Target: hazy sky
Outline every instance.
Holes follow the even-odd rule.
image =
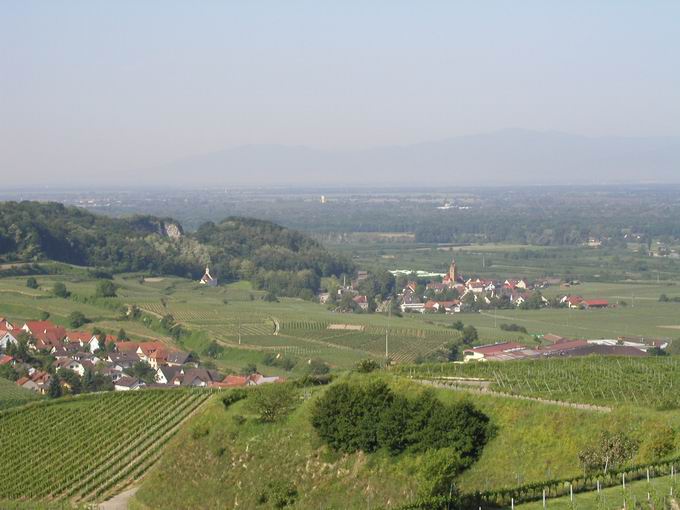
[[[1,0],[0,5],[0,175],[11,184],[48,176],[70,180],[159,165],[189,155],[244,144],[270,143],[349,148],[418,142],[511,127],[561,131],[587,135],[680,136],[680,1],[569,0],[511,1],[270,1],[63,1]]]

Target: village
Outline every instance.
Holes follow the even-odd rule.
[[[460,273],[455,259],[451,262],[448,272],[440,277],[433,277],[431,273],[422,277],[416,273],[405,271],[391,271],[397,282],[396,300],[402,313],[448,313],[474,312],[485,309],[507,309],[512,308],[535,309],[547,307],[578,309],[599,309],[618,306],[605,299],[586,299],[578,295],[567,293],[557,298],[549,299],[543,296],[540,290],[553,286],[567,289],[579,285],[578,281],[565,281],[560,278],[545,278],[532,282],[525,278],[510,278],[501,281],[476,277],[465,277]],[[372,297],[361,292],[361,283],[370,277],[368,271],[358,271],[356,277],[337,289],[337,297],[327,292],[321,292],[318,296],[319,302],[323,304],[340,301],[343,296],[351,297],[352,307],[337,306],[334,311],[356,311],[360,312],[385,310],[389,307],[387,302],[372,303]],[[406,278],[403,286],[398,284]]]
[[[174,348],[159,340],[138,342],[112,335],[69,330],[48,320],[27,321],[20,328],[5,318],[0,317],[0,367],[5,377],[15,380],[17,385],[44,395],[48,393],[56,375],[63,392],[76,393],[90,381],[90,391],[128,391],[146,388],[175,388],[188,387],[225,388],[253,386],[284,381],[279,377],[266,377],[256,371],[241,375],[225,375],[202,364],[196,355]]]

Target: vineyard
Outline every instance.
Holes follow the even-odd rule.
[[[30,401],[36,400],[40,398],[38,395],[31,391],[18,386],[12,381],[0,378],[0,411],[1,411],[10,407],[21,405]]]
[[[399,368],[402,374],[422,378],[448,380],[445,378],[479,378],[492,382],[491,389],[499,392],[547,399],[599,405],[630,405],[663,409],[680,407],[680,359],[671,357],[629,358],[586,357],[576,358],[499,362],[425,365]],[[450,384],[455,384],[455,379],[449,379]]]
[[[0,479],[0,499],[49,500],[61,499],[84,503],[102,499],[131,480],[139,476],[158,459],[162,447],[177,429],[180,424],[209,397],[210,393],[198,390],[147,390],[138,392],[101,394],[48,402],[22,409],[8,410],[0,414],[0,435],[3,439],[3,447],[0,451],[0,463],[3,467],[3,475]]]
[[[384,356],[385,351],[386,327],[369,325],[360,330],[344,328],[339,328],[334,323],[310,321],[289,321],[281,323],[281,334],[292,337],[317,341],[335,345],[339,347],[360,350],[376,356]],[[451,330],[439,329],[422,329],[403,327],[390,327],[388,335],[390,357],[396,362],[412,362],[419,356],[427,354],[458,338],[456,333]]]

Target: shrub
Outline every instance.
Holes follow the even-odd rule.
[[[471,344],[478,339],[478,333],[475,327],[471,325],[463,327],[462,334],[461,338],[464,344]]]
[[[27,287],[32,289],[36,289],[39,287],[36,278],[32,277],[29,277],[26,281],[26,285]]]
[[[500,327],[501,330],[511,332],[520,332],[526,334],[528,334],[526,327],[518,325],[513,323],[514,324],[501,324]]]
[[[69,314],[68,319],[70,327],[76,329],[80,327],[89,322],[89,321],[82,312],[78,311],[74,311]]]
[[[191,435],[192,439],[196,440],[209,435],[210,431],[209,427],[207,425],[199,424],[193,427],[191,431]]]
[[[225,409],[227,409],[233,404],[248,397],[248,394],[246,390],[242,389],[237,389],[230,391],[227,395],[222,398],[223,405],[225,406]]]
[[[376,361],[372,359],[365,359],[358,363],[356,368],[357,372],[362,373],[369,373],[374,371],[380,368],[380,364]]]
[[[468,467],[471,462],[462,460],[458,452],[452,447],[435,450],[430,450],[424,453],[421,459],[422,463],[418,472],[418,491],[420,496],[425,498],[446,495],[455,495],[453,484],[455,477]]]
[[[296,487],[292,482],[278,481],[273,481],[268,483],[264,491],[261,492],[258,498],[258,504],[270,503],[275,508],[280,509],[294,504],[298,496],[298,492]]]
[[[454,448],[462,460],[476,459],[493,432],[488,417],[468,402],[464,402],[447,405],[438,400],[432,391],[424,391],[419,398],[412,400],[394,394],[384,382],[379,381],[364,385],[343,383],[333,386],[317,401],[312,413],[312,423],[321,438],[334,450],[349,453],[361,450],[368,453],[384,447],[393,455],[408,449],[421,452],[429,449]]]
[[[675,431],[668,425],[661,423],[656,423],[646,429],[644,437],[642,440],[639,455],[644,462],[652,462],[660,460],[670,454],[675,449]]]
[[[330,368],[327,363],[320,359],[311,359],[308,363],[307,373],[311,375],[320,375],[329,374]]]
[[[70,295],[70,293],[64,283],[60,282],[56,282],[53,287],[53,294],[58,297],[64,298],[68,298]]]
[[[252,391],[249,397],[252,409],[258,414],[261,421],[271,423],[281,419],[291,412],[294,407],[296,399],[296,393],[292,386],[288,384],[280,384],[274,383],[263,385]]]
[[[95,296],[102,298],[116,297],[116,285],[112,281],[108,280],[98,281],[95,292]]]

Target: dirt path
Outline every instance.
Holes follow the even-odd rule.
[[[496,396],[505,398],[509,398],[536,402],[544,404],[554,405],[582,410],[601,412],[608,413],[612,411],[611,407],[602,406],[545,399],[534,397],[508,394],[496,391],[483,387],[477,388],[470,386],[457,385],[427,380],[415,380],[422,384],[455,391],[459,391]]]
[[[129,502],[136,493],[138,491],[138,487],[134,487],[124,491],[110,499],[97,505],[98,510],[128,510]]]

